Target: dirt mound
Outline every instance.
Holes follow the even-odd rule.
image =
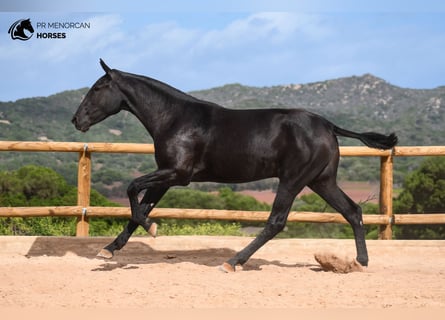
[[[325,271],[331,271],[335,273],[342,273],[359,272],[363,272],[363,267],[354,259],[349,259],[345,257],[343,258],[331,253],[316,253],[314,256],[315,260],[320,264],[321,268]]]

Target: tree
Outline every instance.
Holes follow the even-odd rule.
[[[270,211],[270,206],[264,203],[259,202],[253,197],[242,195],[233,191],[232,189],[226,187],[220,189],[218,193],[211,193],[195,190],[188,188],[174,188],[169,190],[156,207],[173,208],[215,209],[240,210],[249,210]],[[180,219],[160,219],[160,233],[165,235],[176,234],[207,234],[230,235],[240,235],[240,229],[242,224],[232,221],[207,221]]]
[[[232,189],[226,187],[219,190],[219,197],[223,200],[225,209],[232,210],[258,211],[268,211],[272,208],[270,205],[258,201],[254,198],[250,196],[240,194],[233,191]]]
[[[394,211],[397,213],[435,213],[444,212],[445,208],[445,157],[431,157],[424,161],[417,170],[407,176],[404,182],[402,191],[394,203]],[[398,226],[394,229],[396,238],[413,239],[445,239],[445,227],[441,225],[423,225],[421,226]]]
[[[57,199],[61,198],[70,192],[73,187],[69,186],[63,177],[51,169],[32,165],[27,165],[15,171],[7,172],[0,172],[0,206],[28,206],[51,205],[57,205]]]
[[[51,169],[32,165],[28,165],[14,171],[6,171],[0,172],[0,206],[6,207],[11,206],[55,206],[66,205],[64,206],[76,205],[77,201],[77,188],[67,183],[63,177]],[[76,227],[76,219],[63,217],[43,217],[39,218],[0,218],[0,234],[15,235],[74,235]],[[122,229],[122,222],[116,219],[92,219],[90,229],[96,234],[106,234],[107,230],[116,225],[116,229]],[[91,204],[99,206],[117,206],[117,204],[109,201],[95,190],[91,190]]]
[[[202,209],[224,209],[224,202],[216,194],[195,190],[188,188],[172,188],[166,193],[157,206],[163,208],[179,208]]]

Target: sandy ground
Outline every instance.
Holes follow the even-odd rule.
[[[355,257],[355,248],[352,240],[329,240],[305,239],[273,240],[257,252],[245,266],[230,274],[219,272],[218,266],[247,244],[252,238],[240,237],[176,236],[152,238],[132,238],[127,246],[110,261],[95,259],[95,253],[112,239],[110,238],[8,237],[0,237],[0,308],[140,308],[304,308],[315,309],[338,308],[371,308],[375,309],[406,308],[445,308],[445,241],[367,241],[371,264],[365,271],[343,274],[322,271],[314,258],[314,252],[331,252],[339,255]]]

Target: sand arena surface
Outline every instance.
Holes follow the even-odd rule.
[[[252,238],[242,237],[176,236],[152,238],[136,237],[110,261],[95,259],[95,254],[113,238],[8,237],[0,237],[0,308],[137,308],[141,309],[158,308],[312,308],[316,309],[333,308],[370,308],[377,309],[400,308],[445,308],[445,241],[367,241],[371,265],[363,271],[343,274],[322,271],[314,258],[314,254],[320,252],[331,252],[341,256],[355,257],[354,240],[287,239],[272,240],[256,253],[243,268],[238,267],[235,273],[226,274],[219,271],[218,266],[250,242]]]

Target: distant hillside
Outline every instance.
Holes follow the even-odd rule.
[[[443,125],[445,105],[445,86],[430,90],[406,89],[392,85],[383,80],[372,75],[367,74],[359,77],[355,76],[307,84],[293,84],[284,86],[262,87],[250,87],[234,84],[202,91],[190,92],[196,97],[215,102],[231,108],[263,108],[272,107],[295,108],[304,108],[324,116],[335,123],[346,128],[359,131],[381,131],[385,132],[394,131],[399,135],[401,145],[443,145],[445,141],[445,129]]]
[[[338,125],[356,131],[376,131],[384,133],[396,132],[399,137],[400,145],[445,145],[444,111],[445,107],[445,87],[428,90],[407,89],[392,85],[370,74],[306,84],[292,84],[283,86],[263,87],[251,87],[235,84],[189,93],[196,97],[217,103],[230,108],[267,108],[271,107],[294,108],[304,108],[324,116]],[[0,102],[0,140],[81,141],[133,142],[150,143],[151,138],[135,117],[125,112],[116,115],[93,127],[85,135],[76,130],[70,121],[87,88],[77,90],[67,91],[52,96],[23,99],[12,102]],[[146,172],[154,169],[154,161],[150,156],[132,155],[100,154],[93,157],[95,187],[104,192],[112,195],[121,194],[128,181],[141,172]],[[76,180],[76,154],[2,153],[0,160],[0,169],[14,169],[25,164],[32,163],[49,166],[61,173],[73,184]],[[367,159],[346,158],[342,160],[340,174],[342,179],[369,180],[378,179],[378,161]],[[413,167],[418,161],[414,159],[397,159],[396,181],[400,182],[403,177],[403,172]],[[341,145],[359,145],[357,141],[343,138]]]
[[[67,91],[47,97],[42,97],[23,99],[18,100],[14,102],[0,102],[0,140],[36,140],[45,141],[49,140],[56,141],[131,141],[144,142],[151,141],[149,135],[134,117],[125,112],[116,115],[95,126],[86,134],[81,133],[75,129],[71,122],[72,117],[81,101],[88,90],[89,89],[86,88],[77,90]]]

